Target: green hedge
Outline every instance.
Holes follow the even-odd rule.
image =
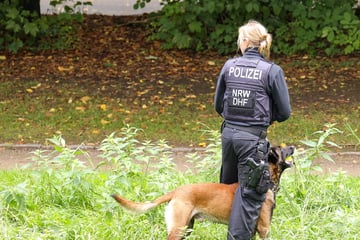
[[[0,3],[0,50],[8,50],[11,52],[17,52],[20,48],[37,49],[60,49],[69,48],[74,43],[76,39],[75,35],[76,25],[75,23],[79,23],[83,21],[83,17],[80,13],[67,12],[56,15],[38,17],[38,13],[25,10],[15,1],[4,1]]]
[[[333,0],[321,0],[317,1],[311,0],[298,1],[292,0],[263,0],[259,1],[247,0],[228,0],[224,1],[212,0],[187,0],[181,1],[165,0],[160,14],[154,23],[155,30],[150,39],[162,40],[165,48],[193,49],[199,51],[210,49],[215,49],[224,54],[232,52],[236,49],[237,28],[252,18],[263,23],[274,36],[273,49],[276,53],[286,54],[301,53],[315,54],[320,51],[330,55],[353,53],[360,50],[360,21],[355,12],[356,0],[345,0],[341,2]],[[138,0],[135,7],[142,7],[147,0]]]

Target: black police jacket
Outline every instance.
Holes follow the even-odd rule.
[[[255,126],[268,127],[274,121],[283,121],[289,118],[291,111],[290,100],[288,90],[283,71],[281,67],[271,62],[266,61],[256,49],[248,48],[242,57],[230,59],[225,63],[220,73],[217,83],[215,94],[215,109],[225,120],[228,123],[241,126]]]

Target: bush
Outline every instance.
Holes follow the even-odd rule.
[[[164,6],[157,20],[153,23],[156,29],[151,38],[164,41],[164,48],[192,49],[199,51],[216,48],[219,53],[226,54],[236,50],[237,28],[250,19],[255,19],[263,23],[274,36],[273,48],[276,53],[288,54],[299,53],[307,53],[314,54],[320,51],[330,55],[351,53],[360,50],[360,19],[356,16],[354,7],[356,0],[346,0],[338,5],[338,1],[330,0],[316,1],[308,0],[302,1],[284,0],[264,0],[260,1],[244,0],[239,1],[235,0],[224,1],[208,0],[193,0],[177,1],[163,0]],[[141,7],[145,5],[145,1],[138,0],[135,7]]]
[[[56,15],[39,17],[37,13],[21,9],[16,3],[5,1],[0,3],[0,50],[8,49],[11,52],[16,52],[24,47],[29,48],[44,49],[48,49],[52,48],[59,49],[69,48],[74,43],[75,39],[74,35],[76,32],[76,23],[82,22],[83,18],[81,14],[68,10],[69,11]]]

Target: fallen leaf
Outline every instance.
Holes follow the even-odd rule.
[[[58,66],[58,70],[62,72],[71,71],[72,71],[74,67],[73,66],[67,67]]]
[[[86,109],[85,107],[81,106],[77,106],[75,109],[78,111],[84,112]]]
[[[100,130],[94,129],[93,131],[92,129],[92,134],[98,135],[100,132]]]
[[[100,104],[100,106],[99,106],[101,110],[106,111],[107,109],[107,105],[105,104]]]
[[[82,97],[81,97],[80,101],[81,99],[81,103],[82,101],[85,105],[91,98],[88,96],[84,96]]]
[[[110,123],[111,122],[103,119],[101,119],[101,120],[101,124],[104,125],[105,125]]]
[[[208,145],[204,142],[202,142],[197,145],[200,147],[206,147]]]

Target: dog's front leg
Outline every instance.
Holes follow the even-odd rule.
[[[257,222],[256,231],[258,232],[259,236],[261,239],[265,239],[267,236],[270,230],[270,226],[271,222],[273,209],[275,204],[274,193],[272,190],[268,190],[267,194],[266,192],[266,197],[264,202],[263,202],[259,217]],[[255,233],[254,236],[255,238]]]

